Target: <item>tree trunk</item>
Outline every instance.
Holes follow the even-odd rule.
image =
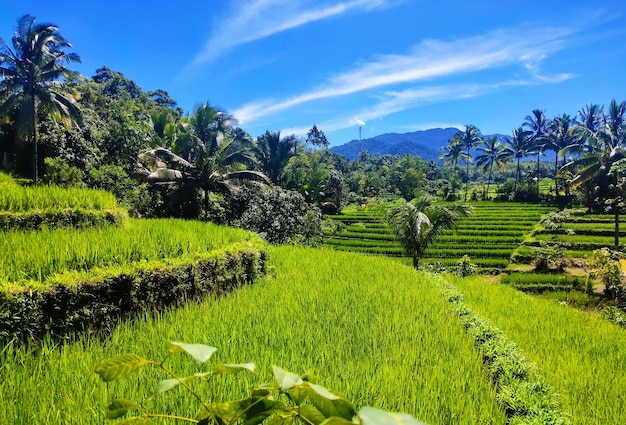
[[[464,202],[468,201],[467,200],[468,187],[469,179],[469,160],[466,165],[466,176]],[[469,150],[468,151],[469,153]]]
[[[492,175],[493,162],[491,162],[490,167],[488,179],[487,190],[485,198],[487,201],[489,198],[489,191]]]
[[[414,254],[412,260],[414,269],[417,270],[419,269],[419,256],[415,255]]]
[[[618,173],[616,170],[614,173],[615,202],[614,209],[614,220],[615,226],[614,241],[614,245],[616,249],[619,245],[619,205],[617,205],[617,200],[619,192],[618,185],[619,180],[618,179]]]
[[[32,103],[32,121],[33,129],[32,133],[33,151],[33,183],[36,185],[38,182],[38,139],[37,116],[34,95],[32,95],[30,100]]]
[[[209,200],[208,196],[209,194],[209,190],[205,188],[204,191],[204,200],[203,204],[204,208],[204,216],[206,221],[208,221]]]
[[[559,196],[558,181],[557,183],[558,165],[558,159],[559,151],[561,151],[557,149],[555,152],[555,172],[554,176],[555,190],[555,197],[557,200]]]

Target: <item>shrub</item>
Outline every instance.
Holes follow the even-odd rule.
[[[465,277],[471,275],[476,274],[477,270],[478,270],[478,266],[470,261],[470,257],[468,255],[464,255],[457,263],[452,273],[456,276],[461,277]]]
[[[239,222],[240,227],[258,232],[268,242],[276,244],[285,243],[296,238],[300,238],[306,242],[321,237],[321,215],[319,211],[307,203],[302,195],[296,192],[274,187],[262,191],[252,198],[247,208],[244,212]]]
[[[604,248],[593,251],[593,256],[589,263],[591,270],[590,275],[600,280],[605,287],[604,292],[605,296],[613,300],[623,298],[626,294],[626,285],[623,277],[619,260],[620,254],[612,251],[607,248]]]
[[[43,177],[43,182],[49,185],[53,185],[66,188],[73,187],[80,187],[84,186],[82,182],[82,172],[76,167],[70,166],[61,156],[56,158],[45,158],[44,162],[45,166],[45,173]]]

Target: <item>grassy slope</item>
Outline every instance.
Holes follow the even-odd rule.
[[[467,304],[478,313],[503,330],[508,337],[517,343],[522,353],[538,366],[542,375],[561,395],[562,409],[572,415],[573,424],[626,424],[626,397],[624,393],[626,386],[626,331],[605,321],[548,300],[528,296],[503,285],[489,285],[477,278],[467,279],[458,279],[453,282],[463,293]]]
[[[157,377],[146,383],[147,377],[107,386],[97,381],[93,369],[98,360],[129,351],[154,359],[162,350],[162,342],[167,339],[210,344],[220,348],[214,360],[225,363],[256,362],[260,375],[244,379],[238,391],[270,379],[269,366],[275,364],[298,373],[313,367],[320,376],[320,384],[343,392],[358,405],[371,405],[389,410],[410,412],[429,424],[504,424],[505,420],[494,404],[492,391],[486,381],[479,356],[442,298],[424,277],[390,259],[327,251],[281,247],[273,250],[270,257],[276,276],[219,299],[185,307],[159,316],[120,326],[106,344],[86,341],[69,344],[62,350],[45,348],[39,355],[16,353],[9,346],[0,360],[0,423],[103,423],[103,406],[114,396],[131,397],[148,395]],[[158,398],[156,404],[174,409],[182,400],[196,406],[176,391]],[[198,371],[188,358],[172,358],[171,367],[191,373]],[[182,412],[194,415],[194,407]],[[242,393],[237,391],[227,396],[234,397]]]

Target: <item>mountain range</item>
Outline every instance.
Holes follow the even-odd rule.
[[[427,130],[411,132],[401,134],[395,133],[388,133],[365,139],[360,140],[352,140],[342,145],[331,147],[330,150],[345,156],[350,160],[357,158],[361,150],[366,151],[370,154],[389,154],[393,155],[402,154],[408,154],[418,156],[427,161],[432,160],[439,162],[439,156],[444,153],[443,148],[448,145],[450,138],[460,130],[456,128],[437,128]],[[491,136],[483,136],[486,138]]]

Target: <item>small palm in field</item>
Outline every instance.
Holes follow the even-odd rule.
[[[455,228],[459,218],[469,216],[471,212],[471,207],[467,205],[454,204],[444,205],[432,205],[430,197],[422,197],[401,204],[388,210],[388,220],[393,227],[396,235],[408,255],[412,258],[414,268],[419,268],[419,260],[444,230]]]

